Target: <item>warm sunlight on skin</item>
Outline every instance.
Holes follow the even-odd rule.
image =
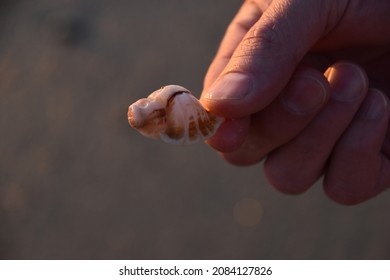
[[[324,176],[324,188],[327,195],[341,204],[357,204],[375,196],[390,187],[390,161],[389,116],[388,98],[390,86],[390,28],[390,1],[342,1],[254,0],[245,2],[229,26],[206,76],[201,101],[204,106],[216,115],[231,119],[223,124],[215,136],[208,140],[208,144],[220,153],[225,160],[237,165],[247,165],[257,163],[265,158],[264,169],[269,182],[280,191],[291,194],[299,194],[310,188],[320,177]]]

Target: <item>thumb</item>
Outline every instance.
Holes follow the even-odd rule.
[[[326,3],[320,6],[317,1],[275,0],[265,11],[257,22],[252,26],[239,44],[220,76],[207,90],[202,96],[202,103],[215,114],[231,118],[247,116],[259,111],[272,102],[287,83],[295,69],[303,57],[325,32],[325,26],[329,28],[326,15],[330,14],[322,9],[331,1],[319,1]]]

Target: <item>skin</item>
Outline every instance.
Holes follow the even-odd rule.
[[[215,58],[206,75],[201,101],[204,106],[214,113],[228,119],[207,143],[220,153],[223,158],[236,165],[250,165],[264,160],[264,171],[271,185],[283,192],[290,194],[299,194],[307,190],[322,176],[325,193],[334,200],[342,204],[351,205],[366,201],[390,187],[390,112],[388,95],[390,91],[390,16],[390,1],[372,0],[324,0],[310,1],[288,0],[257,0],[245,2],[229,26]]]

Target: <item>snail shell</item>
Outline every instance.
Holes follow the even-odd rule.
[[[204,141],[215,134],[215,133],[224,119],[213,115],[205,109],[191,92],[185,88],[177,85],[168,85],[154,92],[147,97],[139,100],[129,106],[128,115],[129,124],[143,135],[153,139],[160,139],[167,143],[172,144],[186,145],[195,143],[199,141]]]

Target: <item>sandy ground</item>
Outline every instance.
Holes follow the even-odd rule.
[[[319,183],[302,196],[290,196],[279,193],[266,183],[260,164],[247,168],[237,168],[226,163],[204,144],[191,147],[173,147],[144,138],[128,127],[126,113],[130,103],[165,84],[182,84],[197,93],[201,91],[204,75],[227,25],[241,4],[239,0],[187,1],[179,0],[119,1],[99,0],[1,1],[0,10],[0,259],[153,259],[313,259],[378,259],[390,257],[389,193],[358,206],[346,207],[335,204],[325,196]]]

